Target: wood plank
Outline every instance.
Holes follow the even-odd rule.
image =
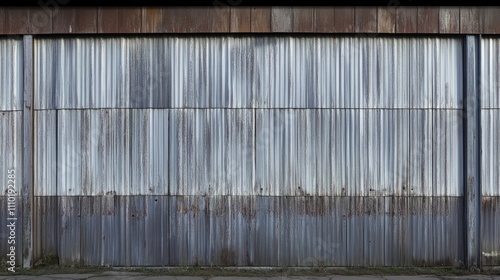
[[[485,34],[500,34],[500,7],[494,6],[496,7],[481,7],[480,9],[481,11],[479,15],[483,18],[480,20],[482,23],[482,33]]]
[[[404,7],[397,7],[396,10],[396,33],[417,33],[417,12],[418,12],[416,7],[412,7],[406,6]]]
[[[377,31],[380,33],[394,33],[396,30],[396,7],[378,7]]]
[[[158,7],[143,7],[142,9],[141,32],[144,33],[156,33],[161,32],[162,26],[162,8]]]
[[[356,33],[377,33],[377,7],[355,7],[355,25],[354,29]]]
[[[75,14],[76,14],[75,25],[75,33],[97,33],[97,8],[95,7],[78,7]]]
[[[30,7],[29,16],[29,23],[30,21],[29,30],[29,34],[48,34],[52,33],[52,22],[53,10],[45,7]]]
[[[230,32],[250,32],[251,30],[251,8],[249,7],[231,7],[230,10]]]
[[[22,155],[23,163],[22,170],[16,170],[16,174],[22,174],[21,198],[22,202],[22,252],[23,267],[28,268],[33,266],[32,228],[33,214],[32,210],[33,204],[33,160],[32,149],[34,145],[33,138],[33,108],[32,104],[33,72],[33,38],[30,34],[23,37],[24,69],[24,81],[23,104],[23,111],[22,115],[23,123],[23,134],[22,138],[23,144],[23,150]]]
[[[315,18],[315,31],[321,33],[331,33],[333,32],[334,22],[334,13],[335,9],[332,7],[316,7],[315,10],[316,17]]]
[[[315,28],[315,11],[314,7],[293,7],[293,26],[292,28],[294,32],[314,32]]]
[[[439,7],[439,32],[445,34],[450,34],[459,33],[460,31],[460,11],[459,7]]]
[[[211,26],[211,32],[217,33],[218,32],[229,32],[230,14],[230,8],[227,6],[215,6],[210,10]]]
[[[25,8],[9,7],[2,7],[3,12],[0,15],[0,29],[2,32],[2,34],[29,34],[29,9]]]
[[[477,34],[481,32],[481,25],[479,13],[479,8],[477,7],[460,7],[460,33],[465,34]]]
[[[98,33],[118,33],[119,31],[119,9],[115,7],[99,7],[98,10]]]
[[[270,32],[271,30],[271,8],[269,7],[252,7],[251,12],[251,32]]]
[[[162,11],[162,32],[169,33],[182,33],[186,32],[187,28],[186,19],[186,7],[165,7]]]
[[[206,7],[190,7],[185,9],[186,15],[186,20],[187,28],[186,32],[193,33],[197,33],[210,32],[210,10]]]
[[[4,34],[6,33],[5,28],[6,20],[6,16],[5,7],[0,7],[0,34]]]
[[[354,8],[352,7],[335,7],[334,12],[334,32],[350,33],[354,32],[354,21],[355,23],[354,14]]]
[[[271,28],[272,32],[292,32],[293,15],[292,11],[292,7],[272,7],[271,12]]]
[[[140,33],[142,28],[142,23],[141,16],[142,12],[140,7],[123,7],[119,9],[119,33]]]
[[[417,33],[421,33],[432,34],[439,32],[439,7],[417,7]]]
[[[73,33],[75,29],[76,15],[75,16],[76,11],[75,8],[67,7],[59,7],[56,13],[54,10],[52,21],[53,31],[54,34],[60,34]]]

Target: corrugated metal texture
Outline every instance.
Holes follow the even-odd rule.
[[[110,37],[88,38],[43,38],[35,40],[35,72],[40,73],[35,79],[35,109],[99,108],[377,108],[462,108],[462,44],[460,38],[436,38],[414,37],[406,38],[384,37],[362,37],[344,36],[340,37],[240,36],[200,36],[193,38],[179,37]]]
[[[126,195],[191,195],[342,196],[463,196],[463,148],[461,110],[343,110],[339,109],[317,110],[292,109],[288,110],[206,109],[152,109],[130,110],[114,109],[110,110],[78,110],[38,111],[35,118],[36,126],[35,178],[37,185],[35,195],[101,195],[105,194]]]
[[[57,148],[57,110],[45,110],[43,111],[34,111],[34,186],[34,196],[43,196],[56,195],[57,185]]]
[[[60,206],[58,215],[45,216],[47,222],[42,225],[46,232],[58,231],[59,255],[61,263],[80,263],[86,265],[143,266],[156,265],[287,266],[390,266],[457,265],[464,259],[463,232],[459,230],[463,225],[462,213],[463,199],[459,197],[275,197],[249,196],[72,196],[68,197],[60,196],[57,201]],[[52,239],[43,239],[42,248],[51,249]],[[40,197],[37,201],[50,207],[49,197]],[[36,209],[44,209],[39,204]]]
[[[500,223],[498,222],[500,219],[500,196],[494,196],[492,197],[482,197],[481,210],[481,239],[482,257],[481,264],[485,266],[500,266]]]
[[[45,256],[51,256],[58,255],[58,247],[59,237],[57,213],[58,213],[58,197],[54,196],[43,196],[45,197],[35,196],[33,205],[34,209],[33,222],[33,257],[35,262],[41,259]]]
[[[500,149],[498,143],[500,136],[500,110],[494,109],[489,109],[487,110],[481,110],[481,167],[481,191],[483,196],[500,196]]]
[[[15,174],[15,180],[14,184],[16,192],[16,196],[20,196],[22,184],[22,137],[23,126],[22,125],[22,112],[18,111],[14,112],[0,112],[0,138],[0,155],[1,153],[0,162],[0,196],[8,196],[8,180],[9,170],[14,170]]]
[[[44,139],[51,148],[54,144],[47,141],[55,141],[57,136],[57,150],[48,149],[46,154],[41,153],[37,161],[46,162],[53,158],[57,158],[57,185],[51,185],[47,184],[54,178],[37,173],[36,178],[40,178],[41,184],[37,191],[37,195],[105,195],[168,194],[168,178],[169,174],[168,163],[168,128],[169,110],[118,110],[57,110],[57,131],[47,132],[51,136]]]
[[[255,123],[253,110],[221,109],[200,110],[194,109],[185,109],[181,110],[170,110],[169,144],[170,158],[169,165],[170,195],[254,195],[262,193],[254,185],[254,176],[255,138],[254,127]]]
[[[481,74],[482,78],[481,83],[481,108],[500,108],[500,85],[498,75],[500,68],[500,39],[495,37],[491,38],[486,37],[481,39]]]
[[[9,38],[0,38],[0,111],[9,110],[22,110],[23,90],[23,42],[21,38],[17,39]]]
[[[463,196],[463,154],[461,111],[455,110],[338,110],[333,110],[256,110],[256,179],[255,186],[260,195],[276,195],[379,196],[395,195],[430,196]]]

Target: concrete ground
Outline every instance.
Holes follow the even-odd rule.
[[[434,276],[430,275],[408,276],[352,276],[334,275],[322,277],[310,276],[291,276],[269,277],[237,277],[233,276],[217,277],[201,277],[179,276],[146,276],[141,273],[137,272],[108,271],[98,275],[94,274],[54,274],[39,276],[25,276],[21,275],[11,276],[0,276],[0,280],[15,279],[59,280],[68,279],[72,280],[83,279],[90,279],[94,280],[107,279],[150,280],[335,280],[339,279],[356,280],[369,280],[373,279],[396,280],[413,280],[422,279],[426,280],[443,279],[463,279],[494,280],[500,280],[500,275],[478,275],[456,276]]]

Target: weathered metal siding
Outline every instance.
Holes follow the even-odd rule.
[[[110,108],[372,108],[436,108],[461,109],[463,105],[462,96],[462,42],[455,38],[331,37],[258,37],[199,36],[195,37],[125,37],[39,39],[35,41],[35,80],[35,109]]]
[[[22,110],[23,90],[23,44],[22,39],[0,38],[0,111],[18,110]]]
[[[500,80],[498,75],[500,67],[500,39],[497,37],[486,37],[481,40],[481,105],[481,184],[482,192],[481,209],[482,213],[481,226],[482,264],[486,266],[496,266],[500,265],[500,222],[500,176],[500,152],[498,141],[500,138]]]
[[[336,265],[343,266],[372,265],[456,265],[463,261],[463,199],[462,42],[456,38],[394,37],[254,36],[151,37],[41,38],[35,41],[35,169],[37,222],[37,241],[41,248],[36,257],[55,251],[63,264],[79,262],[91,265],[235,265],[284,266]],[[50,238],[50,233],[57,234],[57,239]]]
[[[7,255],[10,251],[9,248],[12,244],[8,244],[9,231],[8,224],[13,220],[7,220],[9,203],[8,188],[12,183],[8,181],[9,170],[15,170],[15,180],[14,185],[16,193],[15,196],[16,238],[16,265],[22,264],[22,242],[21,238],[22,234],[22,212],[21,189],[23,181],[23,170],[22,159],[23,153],[22,146],[23,142],[22,135],[23,131],[22,114],[23,86],[23,48],[22,39],[10,38],[0,38],[0,151],[0,212],[3,216],[0,220],[0,259],[8,259]]]

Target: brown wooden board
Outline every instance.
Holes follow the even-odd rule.
[[[334,20],[334,8],[332,7],[316,7],[315,26],[316,32],[323,33],[331,33],[333,32]]]
[[[53,10],[49,8],[45,7],[31,7],[29,13],[29,23],[30,21],[29,30],[29,34],[48,34],[52,33],[52,22]]]
[[[141,32],[142,23],[141,16],[141,9],[138,7],[124,7],[120,9],[119,16],[119,32],[122,33],[137,33]]]
[[[119,31],[119,14],[120,8],[108,7],[99,7],[98,10],[98,33],[118,33]]]
[[[77,10],[75,22],[75,29],[74,33],[97,33],[97,8],[95,7],[78,7]]]
[[[161,32],[162,26],[162,8],[158,7],[144,7],[142,8],[141,31],[143,33],[156,33]]]
[[[357,33],[373,33],[377,32],[377,7],[355,7],[355,22],[354,31]]]
[[[439,33],[439,7],[417,7],[417,33]]]
[[[377,31],[377,32],[382,33],[394,33],[396,30],[396,7],[378,7]]]
[[[444,33],[448,34],[453,33],[459,33],[460,31],[460,9],[457,7],[439,7],[439,33]]]
[[[4,34],[26,34],[30,31],[28,30],[29,24],[29,9],[25,8],[9,7],[0,7],[0,31]]]
[[[52,22],[53,29],[53,33],[57,34],[74,33],[75,31],[75,17],[76,9],[68,7],[59,7],[58,10],[54,10],[53,15],[53,24]]]
[[[482,18],[482,33],[489,34],[500,34],[500,7],[481,7],[481,11],[480,15]]]
[[[258,6],[260,7],[252,7],[251,12],[251,32],[270,32],[271,30],[271,8],[269,7],[262,7]]]
[[[211,28],[210,23],[210,10],[206,7],[189,7],[185,9],[186,13],[187,32],[194,33],[203,33],[210,32]]]
[[[412,7],[408,6],[402,7],[401,6],[396,8],[396,33],[417,33],[417,7]]]
[[[188,25],[186,21],[187,20],[186,13],[186,7],[165,7],[162,11],[162,32],[169,33],[183,33],[187,31]]]
[[[210,9],[211,27],[210,31],[216,33],[221,32],[229,32],[230,7],[226,6],[216,6]]]
[[[315,17],[315,8],[313,7],[293,7],[292,11],[293,15],[293,26],[292,28],[293,32],[314,32],[315,28],[314,29]]]
[[[465,34],[477,34],[481,32],[481,24],[479,14],[479,8],[477,7],[460,7],[460,33]]]
[[[272,32],[292,32],[293,17],[292,8],[293,7],[272,7],[271,12],[271,26]]]
[[[230,32],[250,32],[251,30],[251,7],[231,7],[230,10]]]
[[[352,7],[335,7],[334,14],[334,32],[346,33],[350,33],[354,32],[354,8]]]

